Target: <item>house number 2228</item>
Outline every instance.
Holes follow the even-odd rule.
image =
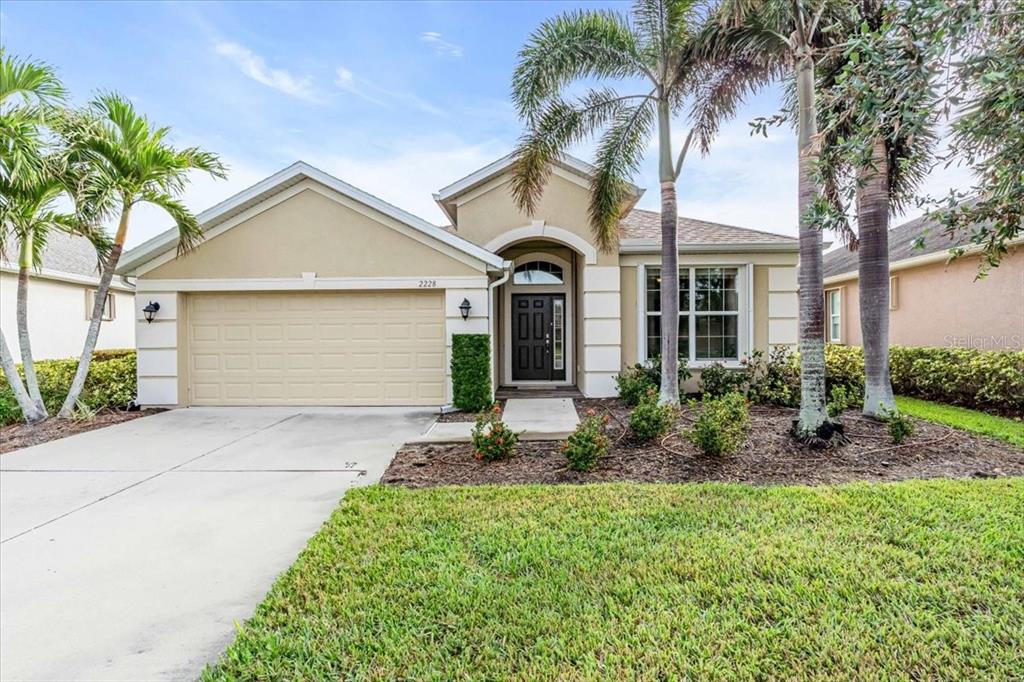
[[[428,279],[424,280],[419,280],[418,287],[421,288],[435,288],[437,285],[437,281],[432,279]]]

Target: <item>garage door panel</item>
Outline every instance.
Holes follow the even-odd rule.
[[[445,348],[443,292],[297,292],[217,294],[193,294],[189,299],[190,403],[195,404],[441,404],[445,397],[444,363]]]

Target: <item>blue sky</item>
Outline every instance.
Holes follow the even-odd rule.
[[[53,63],[79,103],[98,90],[119,90],[156,123],[172,127],[176,143],[201,146],[221,154],[232,170],[226,182],[197,177],[183,199],[193,210],[202,210],[300,158],[434,223],[445,221],[430,193],[509,152],[522,129],[507,96],[518,49],[541,20],[573,8],[609,6],[627,11],[628,2],[405,2],[53,3],[6,0],[0,15],[0,38],[8,51]],[[690,156],[679,183],[680,214],[795,235],[796,203],[795,140],[788,130],[775,130],[768,140],[749,137],[749,119],[775,112],[777,90],[770,90],[748,103],[724,129],[709,157]],[[138,213],[128,243],[133,246],[170,225],[165,216],[153,209]],[[649,189],[639,206],[658,210],[658,196],[653,151],[635,183]],[[940,193],[950,186],[967,186],[964,172],[936,171],[927,188]],[[585,146],[573,151],[586,160],[592,150]],[[685,120],[676,125],[676,139],[683,139]]]

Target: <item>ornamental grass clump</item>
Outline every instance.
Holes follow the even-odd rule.
[[[690,406],[698,410],[698,415],[692,428],[685,432],[686,438],[705,454],[714,456],[729,455],[738,451],[745,444],[749,422],[747,400],[742,394],[733,392],[716,399],[705,395],[700,403],[691,399]]]
[[[472,441],[474,448],[474,458],[488,462],[507,459],[513,455],[519,439],[520,434],[513,431],[501,420],[502,408],[498,405],[494,405],[490,410],[482,412],[477,418],[472,433]]]
[[[659,404],[657,391],[651,387],[640,400],[638,405],[631,413],[629,419],[629,425],[635,437],[642,442],[649,442],[664,435],[675,421],[678,411],[674,404]]]
[[[605,455],[609,450],[611,443],[604,430],[610,418],[606,415],[602,417],[597,416],[594,410],[588,410],[587,415],[562,446],[562,450],[567,458],[569,468],[576,471],[587,471],[593,468],[599,458]]]

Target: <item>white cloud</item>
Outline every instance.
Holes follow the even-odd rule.
[[[310,77],[306,76],[299,77],[283,69],[276,69],[268,67],[264,58],[245,47],[237,43],[226,41],[220,41],[215,44],[215,51],[220,55],[225,57],[238,67],[245,75],[262,84],[296,98],[316,102],[318,98]]]
[[[432,193],[494,161],[508,152],[507,147],[497,142],[467,144],[457,137],[443,134],[427,138],[398,141],[393,149],[383,150],[368,157],[326,153],[315,150],[296,150],[296,156],[333,175],[396,206],[437,224],[446,224],[450,222],[433,200]]]
[[[436,54],[460,59],[463,55],[463,47],[443,39],[442,34],[437,32],[425,32],[420,35],[420,41],[425,43],[431,47]]]
[[[446,112],[429,102],[412,93],[390,90],[376,85],[367,79],[358,77],[350,70],[343,66],[339,66],[336,71],[335,84],[341,89],[378,106],[389,107],[394,104],[404,103],[422,112],[441,117],[447,116]]]

